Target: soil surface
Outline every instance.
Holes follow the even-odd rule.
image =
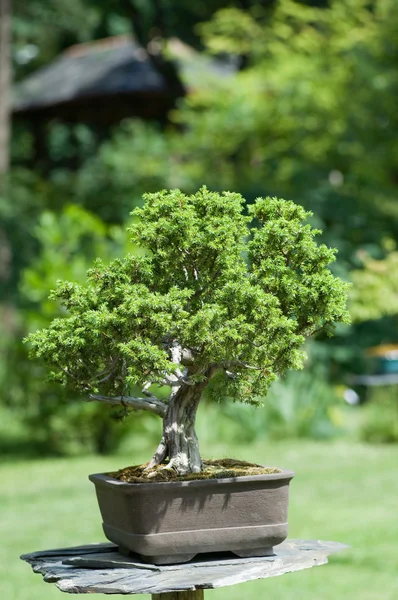
[[[282,470],[274,467],[266,467],[256,464],[229,458],[209,460],[203,460],[203,467],[201,473],[192,473],[185,475],[178,475],[174,469],[168,467],[167,463],[148,469],[148,463],[140,465],[126,467],[116,472],[107,473],[107,475],[121,481],[129,483],[142,483],[172,481],[185,481],[206,479],[227,478],[243,476],[280,473]]]

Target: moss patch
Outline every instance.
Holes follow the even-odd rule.
[[[178,475],[174,469],[168,467],[167,463],[148,469],[148,463],[140,465],[126,467],[116,472],[106,474],[115,479],[129,483],[142,483],[172,481],[184,481],[223,478],[229,478],[242,476],[257,475],[280,473],[282,470],[274,467],[266,467],[256,464],[229,458],[224,459],[210,460],[203,460],[203,470],[199,473],[192,473],[185,475]]]

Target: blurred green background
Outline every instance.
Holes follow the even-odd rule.
[[[397,599],[398,393],[398,14],[394,0],[210,0],[206,2],[129,0],[13,0],[0,0],[0,453],[1,558],[0,597],[9,600],[56,597],[60,592],[33,576],[18,554],[44,548],[101,541],[100,519],[88,473],[109,470],[148,460],[157,442],[159,422],[138,413],[123,421],[116,410],[85,403],[47,382],[42,367],[28,360],[22,337],[61,314],[61,308],[47,299],[58,278],[81,282],[96,255],[106,260],[135,250],[125,232],[133,208],[141,203],[142,192],[177,187],[190,194],[204,184],[215,190],[239,190],[250,203],[257,196],[273,195],[296,201],[314,212],[313,224],[323,230],[322,240],[340,250],[333,271],[353,284],[349,300],[353,325],[339,327],[334,338],[310,341],[306,369],[275,384],[261,409],[203,399],[198,426],[203,456],[228,456],[295,469],[297,475],[291,487],[290,536],[346,542],[352,548],[332,558],[330,566],[208,593],[209,597],[335,598],[342,592],[350,599]]]

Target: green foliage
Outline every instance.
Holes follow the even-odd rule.
[[[381,444],[398,443],[398,403],[396,386],[390,386],[373,392],[371,397],[367,404],[362,408],[363,412],[361,416],[360,437],[363,441],[375,444]]]
[[[66,2],[59,0],[32,0],[28,2],[21,0],[13,0],[13,37],[15,69],[17,78],[46,64],[68,45],[89,40],[92,36],[101,18],[97,10],[81,0],[70,0]]]
[[[213,187],[236,189],[250,197],[263,193],[293,198],[314,212],[327,244],[337,246],[340,252],[339,269],[349,270],[358,264],[356,249],[363,248],[376,253],[382,238],[389,231],[394,239],[397,234],[396,185],[398,124],[394,101],[398,88],[397,72],[393,65],[398,49],[397,42],[398,21],[394,1],[381,0],[371,7],[366,0],[334,0],[326,10],[303,6],[290,0],[280,0],[271,19],[258,10],[250,12],[231,8],[221,11],[200,29],[210,52],[245,52],[248,66],[234,77],[221,80],[211,91],[195,90],[175,117],[184,129],[179,141],[174,140],[174,154],[180,158],[173,176],[185,186],[198,179]]]
[[[135,250],[120,227],[106,225],[98,218],[77,206],[69,205],[59,216],[50,211],[43,211],[33,232],[35,241],[40,250],[30,266],[23,270],[20,290],[23,307],[18,313],[3,314],[4,323],[10,322],[1,340],[0,353],[0,392],[3,404],[9,407],[15,419],[21,423],[24,432],[30,436],[31,443],[44,452],[57,454],[95,451],[103,453],[115,449],[128,432],[128,427],[112,417],[122,416],[123,411],[112,411],[102,405],[81,403],[81,399],[74,393],[63,392],[53,383],[47,382],[44,369],[28,360],[27,349],[20,340],[23,335],[40,327],[44,327],[64,312],[59,303],[48,301],[48,294],[59,277],[69,278],[77,282],[83,282],[89,265],[97,254],[101,254],[104,261],[109,261],[118,255]]]
[[[251,218],[243,214],[243,197],[233,192],[213,193],[203,187],[195,195],[187,196],[178,190],[145,195],[146,204],[132,213],[141,220],[130,228],[133,241],[146,251],[142,256],[128,255],[107,265],[98,260],[89,272],[85,286],[61,281],[52,297],[61,301],[69,316],[53,320],[49,327],[29,336],[32,354],[52,367],[52,378],[81,392],[126,395],[131,387],[149,382],[163,384],[165,373],[175,373],[177,366],[171,359],[170,349],[175,343],[192,352],[198,380],[211,364],[224,372],[224,394],[255,404],[267,391],[270,383],[290,369],[302,367],[304,339],[321,330],[330,335],[336,322],[348,322],[348,314],[345,307],[347,285],[331,274],[327,265],[334,260],[334,252],[323,245],[317,246],[313,238],[319,233],[304,222],[309,214],[294,203],[270,198],[257,200],[251,210],[256,226],[250,228]]]
[[[269,422],[270,437],[274,439],[282,439],[292,437],[318,439],[328,439],[344,433],[344,418],[342,408],[343,400],[329,384],[316,373],[309,371],[289,374],[285,381],[276,384],[266,402],[264,420]]]
[[[351,271],[351,278],[353,282],[353,287],[350,293],[350,311],[353,319],[360,322],[370,320],[376,320],[382,317],[396,315],[398,314],[398,252],[391,250],[384,259],[374,260],[368,255],[363,256],[363,268]]]
[[[75,174],[65,172],[65,176],[60,183],[61,188],[70,188],[70,181],[71,175],[74,180],[76,200],[88,210],[94,212],[110,223],[118,223],[125,222],[133,206],[141,203],[142,194],[146,191],[155,191],[162,188],[174,169],[173,158],[169,151],[169,139],[161,133],[160,129],[137,120],[127,121],[120,124],[111,140],[104,142],[96,154],[86,160],[83,167]]]
[[[0,189],[0,247],[2,248],[0,260],[0,278],[2,282],[0,290],[0,301],[18,302],[18,295],[17,288],[21,270],[26,267],[29,262],[38,251],[38,244],[33,233],[38,217],[42,211],[50,209],[56,202],[52,186],[41,178],[35,173],[26,169],[17,168],[11,171],[8,177],[8,184]],[[62,199],[58,197],[58,206],[62,205]]]
[[[273,440],[292,438],[328,439],[341,434],[344,430],[344,417],[342,409],[343,400],[318,372],[308,369],[298,372],[291,372],[284,378],[272,385],[267,396],[254,415],[252,408],[239,404],[227,402],[223,398],[219,405],[213,408],[207,407],[208,419],[211,414],[215,430],[209,435],[216,436],[220,443],[232,438],[238,443],[247,443],[266,439]]]
[[[135,250],[133,245],[129,243],[124,230],[120,227],[107,225],[95,215],[76,205],[67,205],[60,215],[50,211],[43,211],[34,230],[35,239],[39,244],[40,252],[36,260],[27,268],[23,272],[20,288],[26,306],[31,309],[29,316],[29,325],[31,330],[47,323],[59,313],[60,307],[48,298],[50,292],[59,278],[69,279],[75,282],[84,282],[86,275],[87,269],[97,255],[101,255],[106,262],[121,254]],[[40,312],[36,309],[40,303]]]

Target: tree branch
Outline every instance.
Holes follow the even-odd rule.
[[[162,384],[167,386],[174,387],[178,386],[179,387],[183,384],[191,386],[195,384],[189,380],[189,378],[184,377],[184,375],[178,376],[180,377],[176,376],[170,375],[172,376],[165,376],[162,380]]]
[[[264,370],[260,367],[254,366],[246,363],[238,359],[231,361],[223,362],[223,368],[225,369],[229,369],[235,367],[239,367],[239,366],[247,369],[260,371]]]
[[[87,400],[88,402],[93,401],[98,401],[116,405],[120,405],[137,409],[149,411],[163,418],[166,414],[167,407],[165,403],[162,402],[153,396],[144,398],[125,396],[114,396],[116,397],[90,394]]]

